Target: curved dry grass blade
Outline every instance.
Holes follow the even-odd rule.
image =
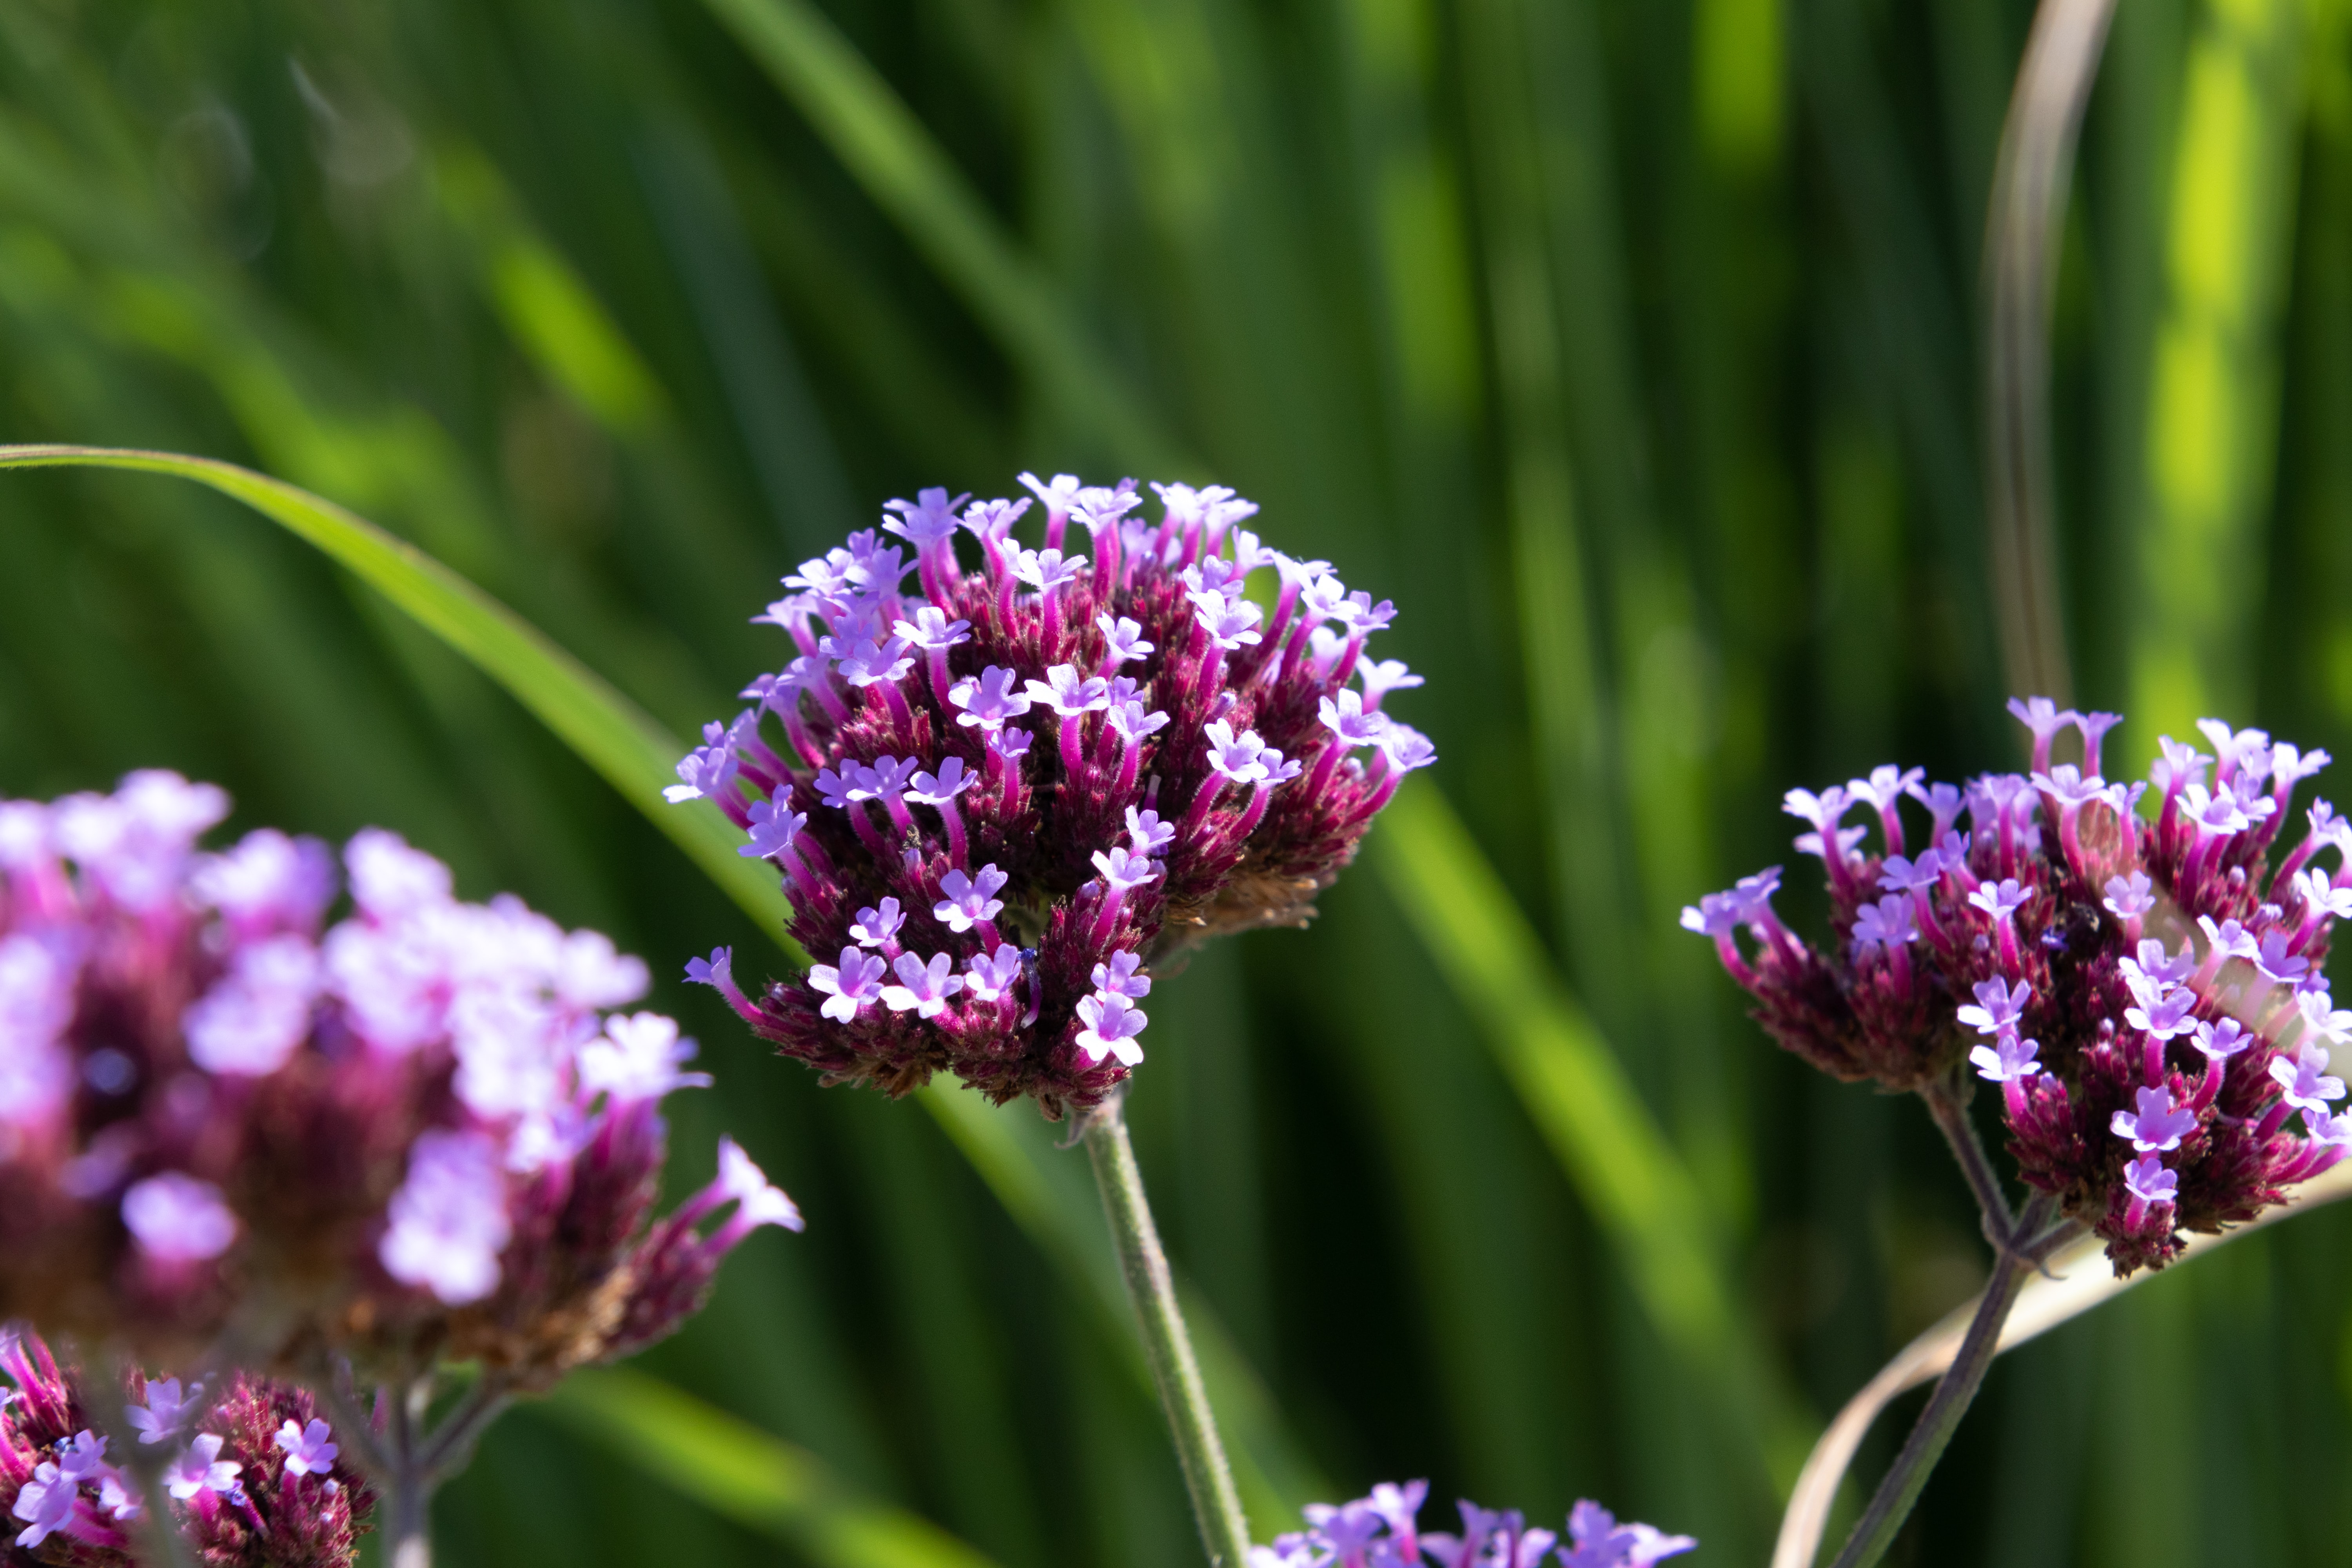
[[[2071,672],[2055,581],[2049,415],[2049,347],[2060,248],[2076,141],[2116,0],[2042,0],[2025,51],[2002,136],[1988,225],[1986,266],[1990,286],[1988,359],[1989,514],[1994,588],[2005,672],[2014,692],[2045,694],[2063,705],[2071,700]]]
[[[1847,1403],[1824,1430],[1802,1468],[1784,1517],[1770,1568],[1812,1568],[1838,1491],[1864,1437],[1882,1410],[1902,1394],[1942,1375],[1954,1358],[1978,1303],[1972,1298],[1908,1344]],[[2103,1242],[2090,1236],[2052,1258],[2047,1272],[2026,1284],[2010,1315],[1999,1342],[2004,1352],[2157,1277],[2145,1271],[2118,1281],[2102,1263]],[[2176,1268],[2250,1232],[2352,1194],[2352,1164],[2347,1163],[2298,1186],[2291,1202],[2267,1211],[2253,1222],[2221,1234],[2191,1236]]]
[[[807,961],[782,929],[790,909],[769,872],[736,853],[739,837],[715,809],[670,807],[660,796],[684,745],[634,703],[499,601],[438,561],[351,511],[292,485],[225,461],[162,452],[67,446],[0,446],[0,468],[86,467],[158,473],[199,482],[253,508],[312,544],[357,575],[499,682],[646,816],[802,963]]]

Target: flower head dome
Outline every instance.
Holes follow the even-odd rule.
[[[110,795],[0,804],[0,1317],[188,1365],[221,1352],[261,1371],[334,1352],[365,1363],[384,1349],[478,1360],[509,1384],[530,1387],[664,1333],[695,1305],[724,1250],[757,1222],[799,1224],[791,1205],[725,1144],[720,1182],[659,1225],[650,1215],[667,1141],[657,1104],[670,1089],[709,1080],[685,1068],[695,1048],[665,1016],[618,1011],[646,989],[645,966],[592,931],[568,932],[509,896],[481,906],[456,900],[446,867],[380,829],[360,833],[342,856],[354,910],[329,929],[338,865],[325,844],[260,829],[224,853],[202,853],[197,839],[228,811],[220,790],[145,772]],[[734,1215],[706,1237],[692,1226],[727,1202]]]
[[[1421,682],[1399,663],[1364,661],[1364,645],[1395,613],[1314,563],[1270,551],[1241,526],[1257,509],[1223,488],[1156,485],[1161,516],[1150,521],[1131,480],[1109,489],[1023,475],[1045,525],[1039,549],[1013,536],[1033,500],[976,501],[933,489],[782,581],[789,593],[759,616],[792,636],[798,657],[743,691],[754,702],[681,763],[671,800],[712,799],[750,838],[740,852],[778,865],[795,909],[790,930],[817,962],[801,979],[747,997],[720,953],[690,973],[719,987],[758,1032],[830,1077],[902,1092],[947,1069],[1001,1101],[1034,1095],[1049,1116],[1095,1104],[1141,1059],[1149,964],[1208,934],[1305,921],[1405,773],[1435,760],[1428,740],[1382,710],[1387,694]],[[961,533],[979,567],[968,571],[956,552]]]
[[[2352,1131],[2329,1053],[2352,1027],[2352,1014],[2333,1008],[2323,971],[2334,921],[2352,910],[2352,828],[2324,800],[2312,804],[2301,841],[2273,864],[2294,790],[2330,759],[2211,719],[2200,722],[2212,754],[2166,737],[2146,783],[2109,784],[2101,775],[2101,741],[2117,716],[2074,713],[2037,699],[2011,704],[2034,738],[2030,773],[1983,775],[1962,789],[1890,766],[1822,793],[1790,790],[1785,808],[1809,825],[1796,847],[1826,862],[1834,941],[1824,952],[1792,933],[1770,909],[1778,867],[1683,911],[1684,926],[1714,938],[1727,969],[1758,998],[1756,1016],[1786,1047],[1836,1077],[1916,1089],[1965,1064],[2000,1089],[2021,1176],[2103,1237],[2117,1272],[2163,1264],[2181,1249],[2180,1233],[2242,1224],[2344,1156]],[[2068,729],[2082,735],[2081,765],[2053,763],[2053,740]],[[1922,837],[1903,818],[1906,800],[1931,819]]]

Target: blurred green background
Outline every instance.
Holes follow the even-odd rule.
[[[1946,777],[2014,762],[1987,579],[1977,396],[1980,219],[2028,7],[2009,0],[419,0],[0,1],[0,438],[166,447],[245,461],[359,510],[473,576],[682,733],[783,655],[754,614],[781,574],[922,484],[1007,494],[1020,468],[1227,481],[1262,502],[1266,536],[1401,605],[1383,647],[1430,677],[1395,704],[1442,752],[1310,930],[1232,941],[1160,989],[1131,1113],[1171,1250],[1202,1300],[1260,1536],[1299,1502],[1399,1478],[1548,1519],[1582,1494],[1706,1539],[1708,1563],[1761,1562],[1793,1444],[1983,1273],[1971,1213],[1919,1108],[1810,1077],[1754,1030],[1677,908],[1790,849],[1777,795],[1900,757]],[[575,1400],[509,1415],[439,1510],[446,1563],[950,1563],[918,1513],[1001,1565],[1197,1562],[1172,1458],[1106,1280],[1084,1164],[1029,1112],[834,1091],[756,1049],[677,966],[722,942],[756,971],[785,961],[641,816],[457,658],[265,521],[164,479],[43,474],[0,479],[0,789],[44,796],[163,764],[231,787],[239,818],[337,835],[383,822],[452,861],[471,897],[505,888],[647,956],[723,1085],[677,1102],[676,1182],[698,1183],[729,1129],[803,1203],[810,1232],[748,1245],[707,1314],[643,1368],[822,1462],[739,1485]],[[2352,17],[2345,0],[2123,0],[2086,130],[2059,289],[2055,363],[2062,584],[2082,700],[2131,711],[2131,758],[2209,711],[2352,755]],[[2194,1264],[2004,1363],[1897,1552],[1915,1563],[2352,1563],[2336,1501],[2352,1478],[2352,1214],[2319,1213]],[[1862,1468],[1882,1468],[1916,1397],[1883,1422]]]

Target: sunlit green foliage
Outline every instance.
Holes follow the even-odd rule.
[[[1258,1519],[1394,1474],[1552,1514],[1582,1493],[1707,1539],[1709,1561],[1759,1561],[1792,1441],[1977,1278],[1982,1249],[1917,1107],[1816,1081],[1768,1048],[1674,910],[1787,847],[1776,796],[1898,754],[1949,775],[2011,760],[1985,578],[1972,351],[1980,216],[2025,8],[1965,0],[603,0],[363,7],[19,0],[0,20],[0,438],[152,446],[232,458],[324,494],[415,542],[516,609],[675,733],[717,713],[777,644],[746,619],[791,564],[923,483],[1001,493],[1020,467],[1222,479],[1265,503],[1268,532],[1401,605],[1393,650],[1431,678],[1406,703],[1444,756],[1305,933],[1259,933],[1206,954],[1160,993],[1132,1119]],[[728,1428],[705,1411],[638,1456],[612,1435],[668,1396],[623,1380],[507,1419],[441,1510],[450,1563],[868,1561],[877,1502],[919,1511],[994,1563],[1185,1563],[1194,1550],[1082,1171],[1029,1111],[831,1092],[751,1047],[708,995],[665,983],[724,1085],[680,1109],[683,1151],[731,1129],[805,1205],[810,1235],[747,1247],[708,1315],[642,1369],[782,1440],[700,1489],[672,1489]],[[2135,753],[2211,706],[2352,755],[2352,64],[2340,0],[2131,0],[2092,109],[2060,297],[2057,403],[2064,590],[2083,698],[2136,709]],[[386,822],[455,863],[469,896],[511,886],[566,922],[606,928],[663,973],[723,941],[756,967],[788,960],[563,742],[381,597],[237,506],[150,478],[11,474],[0,494],[0,789],[46,795],[161,763],[230,785],[241,817],[333,834]],[[2348,1472],[2345,1215],[2317,1215],[2220,1255],[2030,1349],[2000,1371],[1914,1527],[1916,1562],[2342,1561],[2333,1508]]]

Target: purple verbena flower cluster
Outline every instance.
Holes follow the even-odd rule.
[[[1562,1533],[1528,1526],[1519,1510],[1490,1511],[1465,1500],[1458,1504],[1462,1523],[1460,1533],[1420,1531],[1415,1518],[1428,1493],[1425,1479],[1401,1484],[1380,1483],[1368,1496],[1342,1505],[1314,1504],[1303,1510],[1309,1528],[1280,1537],[1271,1546],[1252,1547],[1250,1568],[1418,1568],[1426,1563],[1440,1568],[1536,1568],[1549,1556],[1564,1568],[1642,1568],[1696,1549],[1693,1538],[1665,1534],[1644,1523],[1621,1522],[1596,1502],[1579,1500]]]
[[[9,1562],[69,1563],[77,1568],[130,1568],[138,1559],[149,1494],[133,1469],[158,1469],[175,1527],[192,1557],[214,1568],[347,1568],[357,1562],[357,1536],[369,1523],[375,1500],[362,1476],[346,1462],[308,1392],[289,1384],[233,1373],[216,1398],[175,1378],[149,1380],[135,1373],[106,1416],[121,1415],[133,1453],[110,1452],[117,1440],[89,1402],[103,1395],[77,1369],[62,1368],[38,1337],[0,1333],[0,1365],[16,1385],[0,1403],[0,1510],[16,1551],[0,1550]]]
[[[1030,500],[978,501],[930,489],[782,582],[790,592],[759,617],[789,632],[799,657],[744,689],[751,705],[681,762],[670,800],[711,799],[750,839],[740,852],[775,863],[795,907],[790,931],[818,961],[801,980],[747,996],[722,952],[690,966],[763,1036],[828,1077],[904,1093],[945,1068],[1000,1102],[1033,1095],[1049,1117],[1095,1104],[1140,1060],[1148,965],[1202,935],[1304,921],[1406,773],[1434,760],[1427,739],[1381,711],[1387,692],[1421,682],[1398,662],[1363,660],[1365,640],[1392,619],[1392,606],[1346,588],[1324,563],[1284,556],[1239,526],[1257,510],[1225,489],[1157,484],[1162,519],[1150,523],[1131,479],[1111,489],[1023,475],[1045,513],[1043,547],[1030,550],[1011,537]],[[1255,574],[1276,574],[1270,612],[1247,594]],[[959,534],[971,535],[981,565],[968,572],[955,553]]]
[[[2189,1232],[2244,1222],[2344,1156],[2352,1131],[2328,1052],[2352,1026],[2352,1014],[2333,1008],[2323,971],[2334,920],[2352,910],[2352,827],[2323,800],[2308,808],[2308,832],[2274,867],[2270,857],[2296,784],[2330,761],[2256,731],[2200,721],[2212,756],[2165,736],[2147,783],[2109,784],[2100,776],[2100,742],[2117,716],[2062,711],[2038,698],[2010,705],[2034,737],[2031,773],[1985,775],[1960,790],[1891,766],[1820,794],[1790,790],[1786,808],[1810,824],[1797,847],[1826,860],[1835,943],[1824,953],[1790,933],[1770,909],[1778,867],[1683,911],[1684,926],[1714,938],[1727,970],[1757,998],[1756,1017],[1788,1048],[1835,1077],[1919,1089],[1965,1060],[2000,1089],[2021,1176],[2103,1237],[2118,1274],[2169,1260]],[[1915,855],[1898,807],[1907,797],[1932,818]],[[2082,764],[2052,763],[2054,738],[2072,728],[2083,740]],[[1880,854],[1865,849],[1866,827],[1843,824],[1857,805],[1870,807],[1884,837]],[[2334,872],[2313,863],[2323,848],[2337,852]]]
[[[694,1049],[666,1016],[611,1012],[646,990],[646,969],[594,932],[567,932],[509,896],[482,906],[456,900],[447,868],[383,830],[361,832],[343,855],[355,911],[324,930],[338,887],[328,846],[263,828],[223,854],[200,853],[197,841],[229,808],[220,790],[154,771],[131,774],[116,794],[0,805],[0,1316],[193,1365],[227,1333],[261,1371],[328,1350],[365,1359],[379,1346],[480,1361],[520,1386],[542,1385],[573,1364],[622,1353],[667,1331],[698,1302],[722,1255],[756,1224],[800,1225],[791,1203],[727,1143],[715,1184],[658,1226],[650,1215],[667,1144],[658,1102],[671,1089],[709,1080],[683,1068]],[[706,1237],[693,1225],[730,1201],[735,1213]]]

